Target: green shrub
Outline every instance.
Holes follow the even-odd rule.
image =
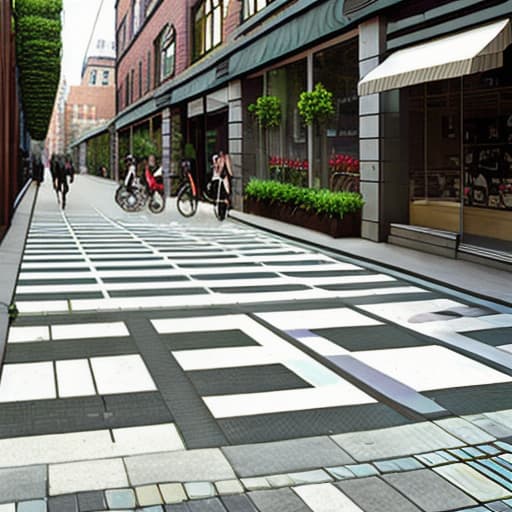
[[[254,115],[258,120],[259,125],[264,128],[279,126],[281,121],[281,102],[278,96],[261,96],[257,98],[256,103],[250,104],[248,107],[248,111]]]
[[[303,117],[305,125],[311,125],[315,120],[319,122],[324,121],[335,112],[333,101],[333,94],[324,87],[321,83],[317,83],[313,91],[306,91],[301,93],[297,104],[299,113]]]
[[[245,186],[245,197],[258,200],[272,204],[277,202],[294,206],[308,211],[312,211],[319,214],[324,214],[330,217],[338,217],[342,218],[344,214],[360,211],[364,203],[362,197],[359,193],[349,192],[332,192],[326,189],[314,189],[299,187],[286,183],[281,183],[270,180],[263,180],[253,179]]]
[[[60,15],[62,7],[62,0],[17,0],[15,6],[16,53],[20,77],[21,96],[28,130],[32,138],[36,140],[43,140],[46,135],[60,78],[61,40],[61,22]]]

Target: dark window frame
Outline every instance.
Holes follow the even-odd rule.
[[[224,0],[202,0],[193,8],[192,15],[192,37],[193,45],[192,60],[194,61],[199,59],[211,51],[223,42],[224,16]],[[218,40],[216,38],[217,32],[220,36]],[[216,25],[217,20],[219,24],[218,28]]]

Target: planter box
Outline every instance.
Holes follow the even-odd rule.
[[[289,206],[288,204],[274,203],[270,204],[249,198],[244,200],[244,211],[252,214],[277,220],[327,234],[334,238],[349,237],[360,237],[361,231],[361,211],[357,212],[345,214],[343,218],[332,218],[326,215],[318,214]]]

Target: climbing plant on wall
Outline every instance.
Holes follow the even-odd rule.
[[[28,130],[32,138],[36,140],[43,140],[46,135],[60,78],[61,42],[61,20],[62,0],[16,0],[15,10],[16,50],[20,81],[22,101]]]

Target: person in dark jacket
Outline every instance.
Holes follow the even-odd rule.
[[[70,158],[59,155],[55,158],[53,171],[54,181],[54,187],[57,193],[57,199],[59,204],[61,204],[62,209],[65,209],[66,203],[66,196],[69,190],[68,177],[70,178],[70,182],[72,183],[74,178],[74,169]]]

